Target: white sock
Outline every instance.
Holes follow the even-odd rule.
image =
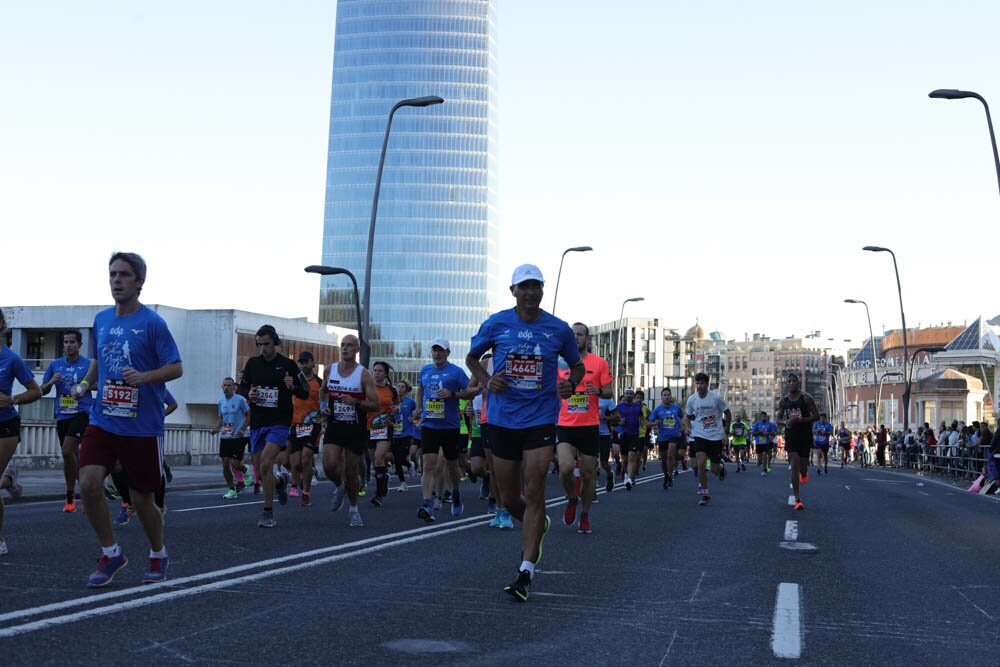
[[[358,509],[357,505],[353,505],[349,506],[349,512],[352,513],[359,513],[359,509]]]
[[[527,571],[532,579],[533,579],[535,568],[535,564],[526,560],[522,562],[519,568],[519,571]]]
[[[165,546],[158,551],[154,551],[150,548],[149,557],[152,558],[158,558],[162,559],[167,557],[167,552]]]
[[[116,543],[109,547],[102,547],[102,551],[104,556],[111,558],[120,556],[122,552],[118,544]]]

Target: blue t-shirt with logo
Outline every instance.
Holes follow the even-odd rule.
[[[513,308],[496,313],[486,320],[472,339],[470,353],[477,357],[492,349],[494,373],[501,374],[509,385],[503,392],[491,394],[487,401],[487,422],[493,425],[513,429],[521,429],[542,425],[556,425],[561,404],[557,389],[558,356],[562,356],[570,367],[581,362],[573,331],[566,322],[544,311],[537,320],[529,322],[520,319]]]
[[[5,346],[0,346],[0,392],[8,396],[13,396],[13,383],[15,379],[22,385],[26,387],[34,380],[34,375],[20,356]],[[13,404],[0,409],[0,421],[7,421],[19,416]]]
[[[775,443],[778,430],[776,423],[769,421],[765,422],[758,419],[752,427],[752,433],[754,433],[754,442],[759,445]]]
[[[61,379],[53,385],[56,393],[54,405],[54,416],[57,421],[74,418],[78,413],[89,413],[93,403],[92,392],[88,390],[78,399],[72,397],[71,392],[73,387],[85,378],[91,364],[91,360],[81,355],[76,361],[71,362],[65,357],[57,359],[50,363],[43,376],[43,384],[49,382],[57,373],[61,374]]]
[[[679,438],[681,435],[681,427],[683,415],[683,411],[677,403],[672,402],[669,406],[658,405],[649,416],[649,421],[657,423],[657,442],[664,442],[672,438]]]
[[[834,431],[832,424],[826,421],[818,421],[813,428],[815,445],[828,445],[830,441],[830,437],[833,435]]]
[[[422,400],[421,427],[435,429],[459,429],[461,425],[459,402],[459,398],[437,398],[437,391],[443,389],[457,392],[465,390],[469,384],[468,375],[457,365],[447,362],[441,369],[430,363],[423,367],[420,373],[419,383],[423,390]]]
[[[617,409],[617,404],[615,400],[611,398],[601,398],[598,400],[600,419],[598,424],[599,430],[599,435],[607,436],[611,436],[611,429],[605,418]]]
[[[636,401],[631,402],[623,401],[617,404],[618,412],[622,419],[621,426],[623,435],[638,436],[640,431],[642,416],[642,404]]]
[[[218,402],[218,410],[223,422],[223,426],[220,432],[221,439],[231,439],[244,436],[237,436],[236,432],[243,425],[250,410],[249,406],[246,400],[243,396],[234,393],[232,397],[227,399],[224,395]]]
[[[400,400],[399,409],[399,415],[394,424],[394,437],[419,437],[417,426],[411,421],[414,413],[417,407],[414,399],[408,396]]]
[[[95,357],[98,363],[97,397],[92,407],[90,423],[109,432],[120,435],[143,437],[158,437],[164,434],[164,413],[165,383],[147,383],[134,388],[123,382],[124,369],[131,368],[141,372],[154,370],[181,360],[176,344],[162,317],[142,304],[136,312],[126,316],[118,316],[113,307],[100,312],[95,318],[93,344]]]

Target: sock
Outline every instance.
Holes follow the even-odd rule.
[[[376,495],[382,497],[387,496],[388,486],[388,481],[387,466],[375,466],[376,475],[375,473],[376,485]]]
[[[453,504],[457,505],[461,503],[461,492],[457,489],[455,489],[452,495]]]
[[[359,510],[356,504],[354,505],[350,505],[349,508],[349,512],[353,514],[359,513]]]
[[[270,515],[273,513],[273,507],[264,507],[263,510],[265,514]]]
[[[423,505],[427,510],[431,510],[433,506],[433,500],[431,499],[424,499],[423,501]]]
[[[521,562],[523,563],[519,566],[519,571],[527,571],[532,579],[534,574],[535,568],[535,564],[526,560]]]
[[[573,504],[574,505],[578,503],[579,499],[578,497],[573,497],[575,498],[568,499],[569,504]]]
[[[102,552],[104,556],[111,558],[120,556],[122,553],[119,545],[116,543],[109,547],[102,547]]]
[[[240,483],[244,483],[244,478],[242,470],[236,469],[238,470],[233,470],[233,472],[236,482]]]
[[[149,558],[167,558],[167,553],[166,549],[164,544],[164,546],[161,550],[157,551],[150,550],[149,554]]]

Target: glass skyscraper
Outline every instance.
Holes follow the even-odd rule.
[[[339,0],[337,6],[322,264],[350,269],[364,292],[367,241],[375,179],[388,113],[397,101],[435,94],[445,103],[424,108],[400,107],[394,117],[385,160],[375,231],[371,283],[371,361],[384,360],[409,378],[430,360],[430,341],[441,336],[451,341],[451,361],[463,367],[471,336],[494,307],[501,288],[498,267],[496,6],[494,0]],[[354,293],[347,276],[322,277],[319,321],[355,328]]]

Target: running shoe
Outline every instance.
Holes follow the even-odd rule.
[[[373,506],[378,508],[382,507],[382,499],[380,496],[376,495],[376,496],[372,498],[370,502]]]
[[[135,509],[128,505],[123,505],[119,513],[113,520],[113,524],[117,526],[126,526],[135,513]]]
[[[173,475],[170,466],[165,463],[164,462],[163,467],[164,476],[167,483],[172,483],[173,479]]]
[[[364,525],[359,511],[355,510],[356,511],[349,512],[349,527],[363,527]]]
[[[263,512],[259,520],[258,521],[257,526],[263,528],[272,528],[276,526],[276,521],[273,516],[273,512]]]
[[[497,508],[496,499],[490,498],[488,502],[487,513],[490,514],[497,514],[498,510]]]
[[[116,556],[110,557],[102,555],[98,561],[98,568],[88,577],[87,586],[90,588],[95,588],[102,587],[110,583],[117,571],[126,566],[128,561],[123,552]]]
[[[489,524],[489,527],[498,528],[502,528],[501,513],[497,512],[494,516],[492,520]]]
[[[330,510],[336,512],[342,507],[344,501],[345,493],[343,486],[338,486],[334,488],[333,496],[330,503]]]
[[[529,572],[525,570],[520,570],[517,577],[511,584],[505,586],[504,591],[517,601],[522,603],[528,601],[531,581],[531,576]]]
[[[276,475],[275,483],[275,492],[281,505],[286,505],[288,500],[287,478],[288,474],[287,472],[283,472]]]
[[[488,499],[490,495],[490,481],[488,477],[483,477],[480,487],[480,499]]]
[[[362,497],[366,495],[366,487],[365,483],[361,483],[359,488],[358,495],[358,496]]]
[[[607,480],[605,489],[607,494],[613,492],[615,484],[614,479],[614,475],[609,475]]]
[[[534,562],[536,566],[540,562],[542,554],[543,549],[543,545],[544,539],[551,526],[551,521],[548,515],[546,515],[542,534],[539,540],[538,549],[538,554]]]
[[[450,490],[446,490],[443,495],[442,499],[440,500],[444,503],[452,503],[452,494]]]
[[[631,478],[627,476],[626,475],[624,482],[625,489],[628,491],[631,491],[633,486],[633,482]]]
[[[767,474],[763,469],[760,474],[760,476],[766,476]]]
[[[572,501],[568,501],[564,511],[563,522],[566,526],[572,526],[575,522],[578,503],[578,499],[573,499]]]
[[[306,507],[311,506],[311,494],[308,492],[303,492],[299,502],[299,506]]]
[[[238,482],[235,488],[237,492],[238,493],[245,489],[247,485],[243,482]]]
[[[703,495],[701,500],[698,502],[699,506],[706,506],[710,505],[710,501],[711,499],[709,495]]]
[[[5,540],[1,539],[0,540],[0,555],[5,555],[9,553]]]
[[[464,505],[462,501],[461,493],[456,490],[452,498],[452,505],[451,512],[454,517],[458,517],[462,515],[464,511]]]
[[[72,513],[76,511],[76,500],[75,495],[71,494],[67,494],[67,498],[62,511],[65,513]]]
[[[578,532],[580,534],[591,534],[592,532],[591,524],[589,519],[589,515],[585,514],[581,514],[579,521]]]
[[[804,505],[800,500],[796,500],[794,504],[794,509],[797,510],[804,510]]]
[[[500,519],[500,528],[507,530],[512,530],[514,526],[513,525],[512,518],[508,510],[504,509],[498,512]]]
[[[246,479],[253,479],[253,473],[251,467],[245,464],[243,466],[243,473]]]
[[[704,490],[700,483],[699,483],[697,487],[697,494],[702,495],[704,495]]]
[[[417,517],[427,523],[434,523],[436,520],[433,509],[429,509],[425,506],[421,506],[418,510]]]
[[[6,469],[7,476],[11,479],[11,484],[8,490],[11,498],[16,499],[20,498],[23,492],[23,488],[19,481],[19,472],[15,466],[11,465]]]
[[[442,508],[442,503],[440,499],[440,498],[435,497],[433,501],[433,510],[436,511],[440,511]]]
[[[402,480],[399,484],[397,491],[400,492],[406,492],[408,491],[408,487],[407,482],[403,481]]]
[[[300,497],[300,493],[298,487],[294,485],[289,489],[288,496],[291,497]]]
[[[800,483],[804,484],[808,482],[809,477],[808,476],[808,469],[804,472],[800,473],[799,479]]]
[[[230,488],[227,492],[223,497],[223,499],[234,499],[238,497],[238,493],[235,488]]]
[[[259,495],[262,493],[261,489],[261,485],[259,482],[255,482],[254,485],[253,490],[253,494],[255,495]]]
[[[142,583],[157,583],[167,580],[167,567],[170,560],[165,556],[161,558],[150,557],[148,567],[143,576]]]
[[[669,477],[665,477],[663,481],[663,489],[668,491],[671,487],[671,481]]]
[[[766,473],[770,473],[771,471],[771,467],[772,466],[768,465],[765,470]]]
[[[116,491],[112,485],[106,484],[104,488],[104,492],[107,499],[111,500],[115,500],[119,497]]]
[[[722,464],[722,466],[718,475],[718,477],[720,481],[724,481],[725,478],[727,474],[727,470],[725,464]]]

